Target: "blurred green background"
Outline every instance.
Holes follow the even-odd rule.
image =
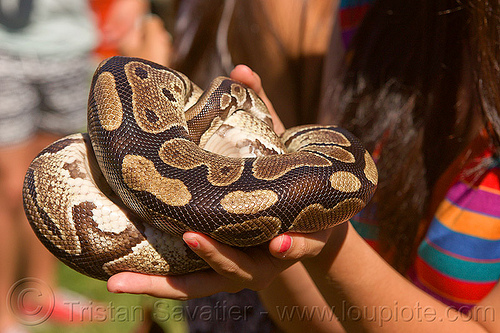
[[[148,332],[151,325],[156,325],[156,332],[160,331],[176,333],[187,333],[187,325],[182,315],[182,310],[185,303],[172,300],[154,298],[146,295],[114,294],[107,291],[106,282],[87,277],[59,263],[58,271],[59,287],[66,291],[69,295],[70,304],[64,304],[68,308],[73,308],[69,313],[73,318],[63,321],[55,320],[54,315],[42,324],[25,327],[29,332],[40,333],[57,333],[61,332],[76,333],[99,332],[113,333]],[[86,317],[83,321],[79,318],[80,312]],[[79,296],[86,297],[78,302]],[[71,293],[75,293],[74,298],[72,297]]]

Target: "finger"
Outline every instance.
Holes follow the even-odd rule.
[[[236,284],[234,285],[254,290],[261,290],[269,286],[272,281],[283,271],[295,263],[293,260],[283,260],[273,257],[269,252],[266,246],[259,246],[242,249],[233,247],[220,243],[205,235],[198,233],[188,232],[183,235],[184,240],[193,251],[210,265],[214,271]]]
[[[282,259],[299,260],[317,255],[321,251],[328,240],[332,231],[332,228],[309,234],[287,233],[279,235],[270,241],[269,246],[269,252],[274,256]]]
[[[244,65],[237,65],[230,74],[230,77],[235,80],[239,81],[245,84],[255,91],[265,104],[269,111],[271,115],[273,120],[274,130],[278,135],[282,134],[285,130],[285,128],[273,106],[271,102],[265,93],[259,75],[252,71],[248,66]]]
[[[294,262],[284,261],[274,258],[261,248],[254,248],[245,252],[220,243],[201,233],[187,232],[183,236],[185,242],[192,250],[209,264],[213,269],[177,276],[157,276],[128,272],[120,273],[113,276],[108,280],[108,291],[116,293],[147,294],[158,297],[177,299],[181,300],[211,295],[221,291],[236,292],[244,288],[260,290],[268,286],[278,274]]]
[[[227,278],[242,283],[252,280],[252,273],[258,268],[257,259],[251,257],[246,253],[240,250],[221,243],[201,233],[187,232],[183,236],[183,238],[186,243],[193,251],[210,265],[214,271]]]
[[[177,299],[181,300],[207,296],[223,291],[236,292],[244,288],[259,290],[266,288],[280,272],[292,265],[295,261],[289,260],[282,260],[272,257],[266,249],[257,247],[248,249],[244,251],[222,244],[202,234],[192,232],[184,233],[183,238],[190,248],[207,262],[213,269],[177,276],[157,276],[128,272],[119,273],[111,277],[108,281],[108,291],[116,293],[147,294],[158,297]]]
[[[232,292],[236,292],[244,288],[243,287],[225,278],[210,270],[203,271],[177,276],[165,276],[149,275],[132,272],[124,272],[116,274],[109,278],[107,284],[108,291],[115,293],[146,294],[156,297],[183,300],[208,296],[223,291]]]
[[[253,72],[251,68],[245,65],[242,64],[238,65],[231,71],[230,76],[232,79],[243,82],[245,84],[255,91],[259,95],[263,93],[263,89],[261,81],[260,76],[254,72]]]

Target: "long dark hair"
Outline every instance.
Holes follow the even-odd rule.
[[[288,9],[300,14],[298,18],[294,14],[292,25],[297,32],[292,51],[289,42],[283,40],[273,23],[279,23],[280,18],[273,17],[273,11],[265,9],[264,4],[267,0],[181,0],[177,5],[177,18],[174,37],[175,47],[177,53],[173,66],[204,88],[218,75],[228,75],[235,65],[242,63],[249,65],[260,75],[267,94],[287,127],[315,122],[319,108],[323,54],[304,54],[306,39],[306,27],[331,26],[323,21],[327,16],[330,20],[329,10],[335,8],[329,0],[324,3],[325,11],[318,20],[313,22],[306,14],[312,10],[309,1],[290,1]],[[317,29],[316,36],[326,36],[328,29]]]
[[[380,242],[385,253],[392,253],[392,265],[403,273],[411,262],[421,223],[428,211],[431,195],[436,183],[450,165],[464,150],[478,132],[478,126],[472,126],[478,118],[489,131],[492,144],[498,147],[500,132],[499,112],[500,108],[500,71],[499,67],[500,41],[499,35],[500,17],[498,1],[421,0],[417,1],[383,0],[376,1],[364,20],[347,55],[346,71],[331,79],[323,105],[322,121],[337,123],[349,129],[363,141],[372,152],[381,151],[378,158],[379,174],[379,187],[372,202],[376,207],[376,218],[380,224]]]

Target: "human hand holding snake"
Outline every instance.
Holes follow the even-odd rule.
[[[155,275],[179,274],[206,268],[206,263],[188,249],[179,237],[184,233],[184,240],[197,241],[200,247],[190,246],[197,254],[217,253],[222,248],[230,257],[237,253],[247,253],[253,265],[261,259],[280,268],[288,265],[272,259],[260,246],[239,251],[227,246],[219,247],[213,238],[231,245],[254,246],[270,241],[270,249],[288,236],[273,237],[286,231],[309,233],[295,238],[294,249],[303,241],[305,246],[298,253],[286,251],[290,259],[317,253],[331,231],[314,232],[342,223],[360,210],[371,197],[377,182],[376,169],[370,156],[350,133],[334,126],[309,126],[286,131],[282,137],[288,147],[281,147],[277,139],[254,136],[252,129],[245,149],[257,157],[226,157],[216,154],[212,142],[239,134],[237,114],[248,120],[251,113],[258,127],[270,133],[270,117],[256,93],[235,81],[219,78],[204,94],[183,75],[149,62],[131,58],[113,58],[98,66],[89,99],[89,130],[91,140],[80,135],[66,138],[47,148],[34,161],[27,174],[24,192],[26,212],[37,235],[52,252],[68,265],[85,274],[102,279],[122,271],[132,271]],[[203,113],[211,113],[211,104],[219,109],[206,121]],[[239,144],[226,144],[225,150],[240,149]],[[290,151],[281,155],[267,155],[269,151]],[[262,93],[258,77],[254,76],[256,90]],[[152,140],[152,145],[145,145],[139,137]],[[210,279],[210,270],[198,274]],[[200,142],[204,150],[199,148],[190,141]],[[236,71],[236,77],[247,69]],[[240,282],[231,288],[238,289]],[[158,212],[154,207],[164,207]],[[210,237],[192,231],[203,232]]]
[[[255,290],[261,290],[267,287],[281,272],[301,259],[313,256],[321,251],[328,240],[340,244],[345,236],[345,224],[336,227],[309,234],[288,233],[277,236],[270,241],[267,247],[259,247],[243,251],[220,243],[201,233],[186,232],[182,237],[193,251],[208,263],[212,270],[202,271],[180,276],[162,276],[128,272],[123,272],[112,276],[107,283],[109,291],[117,293],[147,294],[157,297],[182,300],[207,296],[220,292],[236,292],[245,288]],[[284,127],[262,87],[260,77],[248,67],[244,65],[238,65],[231,73],[230,77],[245,84],[256,92],[266,105],[273,118],[274,129],[277,134],[284,133]],[[334,236],[329,240],[333,231]]]

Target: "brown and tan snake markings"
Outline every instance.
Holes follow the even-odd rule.
[[[357,198],[352,198],[339,202],[334,208],[325,208],[320,204],[313,204],[303,209],[295,219],[289,230],[296,232],[307,232],[323,230],[330,226],[331,220],[340,218],[347,219],[353,216],[353,212],[356,212],[360,210],[365,206],[365,202]]]
[[[102,72],[96,80],[94,92],[94,97],[96,101],[97,111],[100,123],[105,130],[110,131],[117,129],[121,125],[123,118],[123,111],[113,75],[108,72]]]
[[[155,169],[153,162],[141,156],[132,155],[128,155],[124,157],[122,165],[122,170],[124,181],[127,185],[130,188],[137,191],[146,191],[152,194],[167,205],[174,206],[183,206],[189,203],[192,197],[192,196],[188,189],[183,182],[177,179],[172,179],[161,176]],[[136,174],[141,174],[141,177],[135,177]]]
[[[366,151],[365,152],[364,158],[365,160],[365,167],[364,171],[365,175],[370,182],[374,185],[376,186],[378,183],[378,172],[375,164],[370,154]]]
[[[224,242],[230,245],[239,246],[249,246],[262,243],[272,238],[277,235],[281,227],[281,222],[277,217],[267,216],[264,216],[253,219],[247,220],[241,223],[233,224],[227,224],[218,228],[211,233],[212,237],[222,242]]]
[[[341,192],[356,192],[362,187],[362,183],[356,176],[349,172],[343,171],[338,171],[331,174],[330,179],[331,186],[335,189]]]
[[[172,72],[155,69],[141,62],[129,62],[124,67],[127,79],[130,84],[132,91],[132,96],[133,114],[136,122],[142,130],[148,133],[157,133],[162,132],[174,126],[187,126],[184,118],[179,116],[179,112],[184,106],[186,92],[181,78],[175,76]],[[163,110],[168,110],[168,112],[160,112]]]
[[[284,155],[273,155],[260,157],[256,159],[253,165],[253,176],[258,179],[267,180],[276,180],[283,176],[292,170],[306,166],[313,167],[328,167],[332,165],[331,161],[323,157],[310,152],[304,152],[300,153],[297,152]]]
[[[276,203],[279,199],[277,194],[271,190],[257,190],[249,192],[239,191],[230,192],[221,200],[221,204],[225,211],[236,214],[255,214],[259,212],[264,211]]]
[[[314,145],[310,145],[304,150],[308,151],[317,152],[328,156],[329,157],[344,163],[355,163],[355,158],[353,154],[341,147],[337,146]]]
[[[215,186],[225,186],[234,182],[240,178],[244,168],[244,162],[242,158],[231,158],[220,155],[216,155],[204,150],[198,148],[193,142],[183,139],[173,139],[164,143],[161,147],[159,153],[160,157],[164,163],[176,168],[184,170],[189,170],[204,165],[207,169],[207,180]]]
[[[113,57],[98,65],[90,90],[88,113],[88,134],[74,134],[56,142],[42,151],[33,161],[26,174],[23,194],[26,214],[36,235],[50,251],[70,267],[95,278],[104,279],[120,271],[132,271],[162,275],[186,273],[208,267],[181,240],[182,233],[189,230],[203,232],[224,243],[239,247],[259,245],[288,230],[307,233],[322,230],[344,222],[359,212],[371,198],[377,184],[377,169],[370,155],[352,134],[336,126],[307,125],[288,129],[280,138],[273,132],[271,118],[264,104],[253,91],[238,82],[220,77],[204,92],[181,73],[148,61],[135,58]]]

